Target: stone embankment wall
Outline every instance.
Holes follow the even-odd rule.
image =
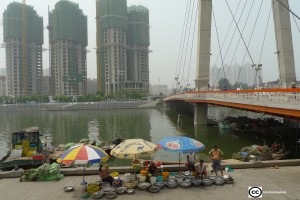
[[[81,110],[93,110],[114,109],[129,109],[127,108],[133,109],[137,108],[150,102],[146,101],[103,101],[101,102],[83,102],[61,103],[46,103],[24,104],[4,104],[0,105],[0,112],[4,112],[25,111],[27,110],[32,111],[60,111]]]

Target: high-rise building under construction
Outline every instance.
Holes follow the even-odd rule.
[[[75,96],[76,95],[86,95],[87,79],[87,66],[86,57],[87,35],[87,16],[84,15],[78,4],[67,0],[62,0],[55,4],[55,9],[49,13],[49,27],[48,25],[50,47],[51,51],[50,68],[51,77],[50,81],[51,89],[51,94],[56,96],[61,95]]]
[[[32,6],[28,6],[24,4],[14,2],[9,4],[3,15],[3,22],[4,40],[6,51],[6,60],[7,82],[7,96],[25,96],[35,94],[40,94],[42,90],[42,56],[43,34],[43,18],[39,16]]]
[[[143,93],[145,95],[149,93],[149,68],[148,49],[150,44],[149,39],[149,13],[148,9],[142,6],[133,6],[127,8],[127,0],[96,0],[96,4],[97,40],[97,65],[98,91],[107,94],[113,95],[118,93],[137,92]]]

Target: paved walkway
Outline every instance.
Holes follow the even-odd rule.
[[[248,199],[248,186],[261,186],[263,191],[283,191],[287,193],[283,194],[271,194],[263,193],[263,199],[277,200],[296,200],[296,199],[300,200],[300,166],[293,166],[291,167],[280,167],[279,169],[271,168],[243,169],[235,170],[229,173],[235,180],[235,184],[230,185],[218,186],[214,185],[210,186],[193,187],[185,189],[181,188],[172,189],[164,189],[159,193],[154,194],[144,191],[138,191],[133,195],[124,194],[117,197],[120,200],[155,200],[159,199],[180,200],[197,200],[201,199],[214,200],[237,200]],[[80,186],[82,180],[82,176],[66,176],[63,180],[56,182],[19,182],[19,178],[4,179],[0,179],[0,183],[1,199],[10,200],[52,200],[61,199],[65,200],[72,199],[81,199]],[[76,189],[74,192],[67,193],[62,190],[65,185],[75,185]],[[94,182],[98,180],[98,176],[89,176],[85,178],[88,182]]]

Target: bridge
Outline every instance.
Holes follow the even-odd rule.
[[[212,0],[198,0],[198,20],[199,24],[198,29],[198,45],[195,87],[194,91],[190,92],[178,93],[165,98],[164,102],[174,102],[178,103],[182,102],[194,104],[194,124],[207,124],[207,114],[208,108],[207,104],[211,104],[265,113],[287,117],[291,118],[300,119],[300,89],[294,88],[286,89],[291,86],[291,83],[296,82],[296,77],[294,57],[291,31],[290,12],[293,14],[290,9],[288,0],[272,0],[273,15],[277,48],[277,54],[279,73],[279,83],[281,88],[275,89],[245,90],[233,90],[213,91],[209,90],[210,66],[211,44],[211,31],[212,9]],[[249,51],[246,44],[244,44],[251,60],[253,69],[258,73],[262,64],[255,64]],[[240,37],[244,40],[242,34],[239,29],[237,21],[236,26],[240,33]],[[177,76],[174,80],[178,80]],[[221,58],[222,55],[220,50]]]
[[[173,101],[189,103],[204,103],[247,110],[257,112],[259,112],[287,117],[297,118],[300,119],[300,89],[296,88],[294,89],[273,89],[251,90],[239,90],[217,91],[196,91],[177,94],[164,98],[164,102]]]

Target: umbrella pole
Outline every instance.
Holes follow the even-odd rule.
[[[85,179],[84,175],[85,169],[85,165],[83,165],[83,183],[85,182],[84,178]]]
[[[137,180],[136,172],[134,162],[132,160],[132,166],[134,174],[135,180]],[[133,160],[135,161],[136,157],[135,155]]]
[[[179,153],[179,173],[178,173],[180,176],[180,166],[181,162],[180,164],[181,156],[180,151]]]

